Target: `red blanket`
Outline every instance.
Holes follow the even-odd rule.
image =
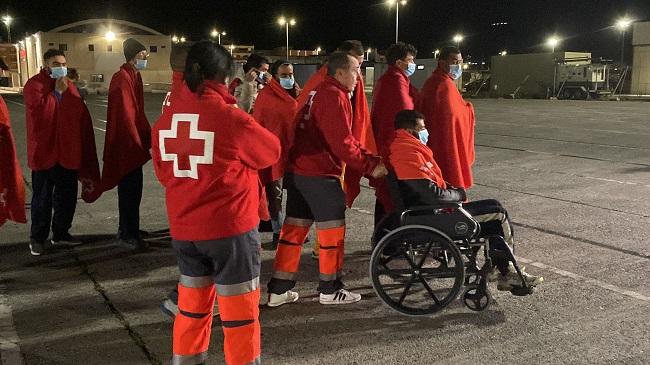
[[[370,116],[363,80],[359,77],[356,85],[353,103],[354,107],[353,113],[352,132],[353,136],[360,142],[363,148],[372,153],[376,153],[377,149],[371,125]],[[361,171],[356,171],[345,169],[343,176],[343,185],[346,195],[346,204],[350,208],[360,192],[360,180],[363,175]],[[323,65],[308,81],[305,85],[298,99],[298,111],[306,103],[309,97],[309,93],[315,89],[327,76],[327,65]]]
[[[141,75],[129,64],[123,64],[118,72],[114,74],[109,87],[107,126],[103,157],[102,186],[105,192],[115,187],[123,177],[135,169],[145,164],[151,157],[149,151],[151,147],[151,128],[145,115],[144,108],[143,85]]]
[[[92,120],[86,105],[72,82],[68,82],[68,89],[57,99],[54,92],[55,80],[50,77],[48,71],[44,69],[37,75],[31,78],[25,86],[23,92],[25,103],[27,131],[28,165],[33,170],[46,170],[58,164],[67,169],[78,171],[78,177],[82,185],[82,198],[87,202],[94,202],[101,194],[99,172]]]
[[[0,96],[0,166],[3,166],[0,170],[0,227],[8,220],[10,220],[20,223],[26,223],[25,204],[25,192],[22,172],[16,156],[15,144],[11,130],[9,114],[4,100]]]
[[[433,157],[432,151],[417,138],[404,129],[396,131],[394,140],[390,147],[390,162],[399,180],[427,179],[433,182],[442,189],[446,189],[446,184],[439,167]]]
[[[295,116],[297,112],[297,101],[281,86],[277,80],[273,79],[259,92],[253,113],[253,118],[279,138],[282,149],[281,159],[275,164],[270,167],[259,172],[260,178],[263,184],[266,184],[279,179],[283,177],[288,160],[289,151],[286,147],[290,145],[294,138],[295,132]]]
[[[473,185],[473,178],[471,168],[475,159],[474,140],[474,132],[475,120],[473,106],[463,99],[451,77],[438,68],[427,81],[421,91],[416,104],[416,108],[425,115],[425,121],[429,134],[428,145],[433,152],[433,156],[440,167],[445,178],[452,186],[468,189]]]

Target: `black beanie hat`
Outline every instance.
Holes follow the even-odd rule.
[[[132,59],[140,52],[146,50],[145,46],[136,40],[132,38],[127,38],[123,43],[124,54],[127,61],[131,60]]]

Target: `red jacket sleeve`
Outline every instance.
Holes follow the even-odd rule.
[[[354,138],[351,128],[351,118],[352,114],[351,105],[349,101],[329,92],[321,91],[324,102],[318,103],[314,103],[312,112],[318,124],[317,126],[321,132],[332,154],[347,164],[348,167],[363,173],[369,175],[380,162],[380,158],[371,154],[366,150],[362,148],[360,142]]]
[[[258,170],[266,168],[274,164],[279,160],[281,152],[281,146],[278,138],[252,118],[246,115],[237,128],[234,136],[237,146],[237,154],[242,162],[251,169]]]
[[[31,116],[32,120],[41,121],[47,120],[47,121],[52,122],[55,114],[57,100],[52,90],[48,90],[42,83],[33,80],[27,83],[24,90],[24,97],[26,113]]]

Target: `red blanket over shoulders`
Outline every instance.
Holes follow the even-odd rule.
[[[446,181],[453,186],[468,189],[473,185],[472,167],[475,158],[474,139],[475,116],[472,105],[463,99],[451,77],[438,68],[426,82],[421,91],[415,108],[425,115],[425,121],[429,134],[428,145],[433,152],[433,157],[439,166]]]
[[[0,97],[0,167],[0,203],[0,227],[8,220],[10,220],[20,223],[26,223],[25,204],[25,192],[22,172],[16,155],[15,142],[11,131],[11,127],[8,110],[2,97]]]

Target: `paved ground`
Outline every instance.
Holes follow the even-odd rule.
[[[532,297],[519,298],[494,290],[495,304],[483,313],[470,312],[457,301],[439,315],[422,318],[403,317],[382,304],[371,289],[368,277],[368,242],[371,232],[372,192],[366,188],[353,209],[348,212],[347,286],[364,294],[360,304],[335,308],[325,307],[315,302],[316,266],[304,249],[299,288],[302,297],[299,303],[275,309],[261,308],[264,363],[268,364],[650,364],[650,224],[650,103],[477,100],[477,162],[475,169],[477,185],[470,193],[472,199],[497,198],[507,205],[515,222],[518,242],[517,253],[533,273],[545,276],[546,282]],[[0,232],[0,364],[165,364],[170,357],[171,324],[158,313],[158,303],[175,283],[177,271],[167,235],[161,234],[149,239],[152,251],[134,255],[111,244],[117,227],[116,193],[112,190],[91,206],[80,202],[72,232],[84,236],[90,243],[72,250],[63,250],[35,259],[27,250],[28,227],[8,224]],[[143,229],[158,233],[167,227],[162,192],[148,164],[145,170],[145,196],[141,212]],[[22,101],[19,96],[7,96],[22,163],[25,167],[25,134]],[[88,100],[95,122],[98,151],[102,149],[105,128],[106,98],[96,97]],[[221,363],[222,332],[216,325],[212,341],[210,364]],[[148,115],[152,121],[156,119],[163,95],[147,95]],[[264,252],[263,282],[269,279],[273,255]]]

